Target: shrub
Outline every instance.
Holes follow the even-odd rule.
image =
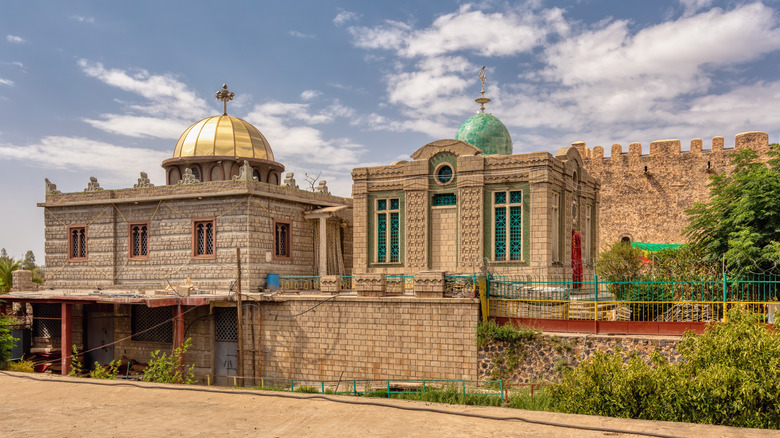
[[[32,360],[26,360],[22,359],[20,360],[7,363],[7,368],[9,371],[30,373],[34,373],[34,365]]]
[[[19,339],[12,336],[10,326],[13,321],[5,315],[0,315],[0,369],[4,369],[11,357],[11,352]]]
[[[565,372],[561,382],[550,387],[553,408],[563,412],[668,421],[678,421],[725,425],[741,427],[780,428],[780,333],[767,328],[760,315],[754,315],[738,307],[728,312],[728,322],[713,324],[703,335],[687,332],[677,348],[684,362],[672,364],[656,353],[649,364],[633,355],[624,363],[624,354],[620,352],[611,354],[599,353],[571,371]]]
[[[193,365],[183,365],[184,355],[191,345],[191,338],[187,338],[185,342],[181,347],[174,349],[170,355],[156,350],[151,354],[151,358],[145,371],[143,376],[143,380],[148,382],[186,384],[190,384],[194,383]]]
[[[500,325],[493,321],[489,321],[485,323],[480,322],[477,327],[477,346],[483,346],[490,341],[503,341],[511,343],[515,343],[522,340],[530,340],[539,336],[540,332],[529,327],[509,325]]]
[[[305,393],[319,393],[319,391],[316,387],[312,386],[303,385],[294,390],[296,391],[294,392]]]
[[[90,378],[101,379],[116,380],[119,370],[120,360],[113,360],[106,366],[102,366],[99,362],[95,361],[95,369],[89,373]]]

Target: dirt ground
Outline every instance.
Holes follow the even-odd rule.
[[[687,437],[751,437],[780,436],[778,432],[678,423],[658,422],[527,411],[502,408],[444,405],[398,400],[333,397],[336,401],[313,399],[303,394],[251,391],[234,394],[218,393],[219,389],[235,391],[231,388],[195,387],[201,391],[181,390],[188,387],[132,382],[142,387],[124,386],[121,381],[101,381],[46,375],[1,372],[0,377],[0,436],[80,437],[85,436],[135,437],[156,436],[251,436],[286,437],[290,436],[387,437],[535,437],[544,436],[567,437],[631,437],[639,435],[556,427],[511,420],[472,418],[452,413],[470,413],[504,418],[521,417],[531,420]],[[425,412],[411,409],[441,409],[450,413]],[[392,407],[365,405],[366,401],[386,404]]]

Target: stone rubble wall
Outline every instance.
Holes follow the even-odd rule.
[[[535,383],[557,381],[563,367],[572,368],[587,359],[593,357],[596,352],[632,352],[648,362],[653,352],[657,351],[672,363],[680,362],[681,357],[677,349],[680,337],[645,337],[604,335],[560,334],[556,335],[542,334],[534,339],[521,341],[516,350],[519,356],[519,362],[514,372],[507,371],[508,377],[504,383]],[[501,357],[505,357],[511,346],[505,341],[491,342],[479,348],[478,355],[478,377],[482,380],[493,380],[499,371],[496,363]]]

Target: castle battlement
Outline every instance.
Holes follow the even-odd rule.
[[[599,145],[589,149],[583,141],[573,142],[572,146],[578,150],[583,158],[592,165],[597,166],[601,163],[606,165],[627,159],[640,161],[661,159],[665,160],[674,160],[677,156],[685,154],[719,156],[727,156],[736,150],[748,148],[755,150],[761,155],[769,151],[769,137],[767,133],[758,131],[739,133],[735,138],[734,148],[724,148],[724,138],[720,136],[713,137],[709,149],[703,149],[703,140],[699,138],[691,140],[689,150],[683,152],[680,139],[673,139],[657,140],[650,143],[649,154],[644,154],[642,143],[631,143],[628,147],[628,151],[624,152],[622,144],[615,144],[611,146],[610,156],[604,157],[604,147]]]

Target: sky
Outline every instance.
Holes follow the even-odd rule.
[[[488,111],[504,122],[512,136],[515,153],[556,150],[582,140],[590,147],[641,142],[647,154],[651,140],[677,138],[685,150],[691,139],[702,138],[707,149],[713,136],[724,136],[728,148],[739,132],[764,131],[777,143],[779,112],[773,108],[780,94],[780,1],[681,0],[677,1],[490,1],[475,3],[442,0],[375,2],[361,0],[257,1],[137,1],[129,2],[81,1],[4,2],[0,16],[0,188],[0,245],[16,258],[32,249],[42,263],[44,244],[43,219],[44,177],[64,192],[81,192],[93,175],[105,189],[130,188],[144,170],[156,185],[165,183],[161,162],[171,156],[178,137],[190,125],[203,118],[221,114],[222,104],[214,95],[225,82],[236,95],[227,112],[254,124],[267,138],[278,160],[303,188],[307,174],[325,180],[334,195],[350,196],[352,168],[384,164],[403,159],[432,140],[454,137],[460,124],[478,111],[479,69],[486,66]]]

